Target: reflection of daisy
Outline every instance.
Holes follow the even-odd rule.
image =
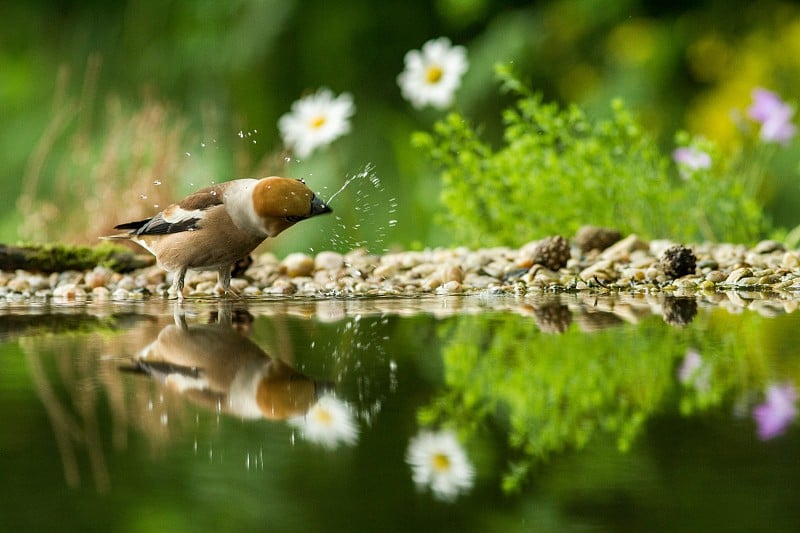
[[[355,422],[353,413],[348,405],[332,396],[327,395],[320,398],[317,402],[304,416],[291,419],[290,423],[301,430],[303,437],[308,441],[319,444],[331,449],[335,448],[342,444],[351,445],[356,442],[358,435],[358,429]]]
[[[467,492],[473,485],[474,469],[465,452],[452,432],[446,431],[436,433],[424,431],[411,440],[408,449],[406,459],[412,469],[412,478],[418,486],[429,486],[436,498],[447,501],[453,501],[461,492]]]
[[[758,427],[758,435],[761,440],[767,440],[782,434],[797,415],[797,409],[795,405],[798,398],[797,389],[791,384],[779,385],[773,384],[767,388],[765,402],[755,407],[753,415]]]
[[[405,57],[405,70],[399,75],[397,80],[403,96],[417,109],[429,105],[442,109],[450,105],[453,99],[454,93],[461,83],[461,78],[468,68],[465,48],[461,46],[452,46],[450,40],[446,38],[439,38],[425,43],[420,51],[416,50],[409,51]]]
[[[335,98],[331,90],[321,89],[315,93],[294,102],[291,107],[291,111],[280,117],[278,126],[285,144],[293,149],[294,153],[300,157],[307,157],[318,147],[325,146],[350,131],[350,117],[356,112],[352,97],[349,93],[344,93]]]

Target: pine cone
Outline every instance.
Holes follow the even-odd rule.
[[[665,274],[669,278],[675,279],[695,272],[696,266],[696,257],[692,250],[682,245],[676,245],[666,249],[660,260]]]
[[[531,258],[534,264],[539,264],[545,266],[551,270],[556,271],[566,266],[567,262],[571,256],[570,248],[568,243],[562,236],[556,235],[544,239],[538,242],[531,253]]]
[[[575,243],[583,254],[593,250],[603,251],[610,246],[620,240],[622,234],[617,230],[588,225],[580,228],[575,236]]]

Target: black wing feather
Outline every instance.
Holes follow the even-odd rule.
[[[191,218],[175,222],[168,222],[159,214],[152,218],[139,221],[126,223],[115,226],[115,229],[130,229],[132,235],[162,235],[187,231],[192,231],[199,228],[198,223],[201,218]]]

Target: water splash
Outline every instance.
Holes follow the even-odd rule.
[[[329,225],[322,229],[333,248],[339,248],[348,251],[357,248],[377,248],[382,252],[388,251],[384,247],[388,229],[397,226],[397,219],[390,217],[396,212],[398,204],[396,198],[387,196],[385,188],[380,178],[375,172],[373,167],[370,163],[361,171],[346,178],[342,186],[327,199],[328,205],[344,191],[352,186],[352,204],[339,214],[335,213],[334,219],[336,223],[332,229]]]

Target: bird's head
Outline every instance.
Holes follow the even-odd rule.
[[[256,214],[263,219],[266,226],[269,230],[270,236],[274,236],[298,222],[315,216],[332,212],[331,208],[319,198],[314,193],[302,180],[273,176],[261,180],[256,184],[253,194],[253,204]]]

